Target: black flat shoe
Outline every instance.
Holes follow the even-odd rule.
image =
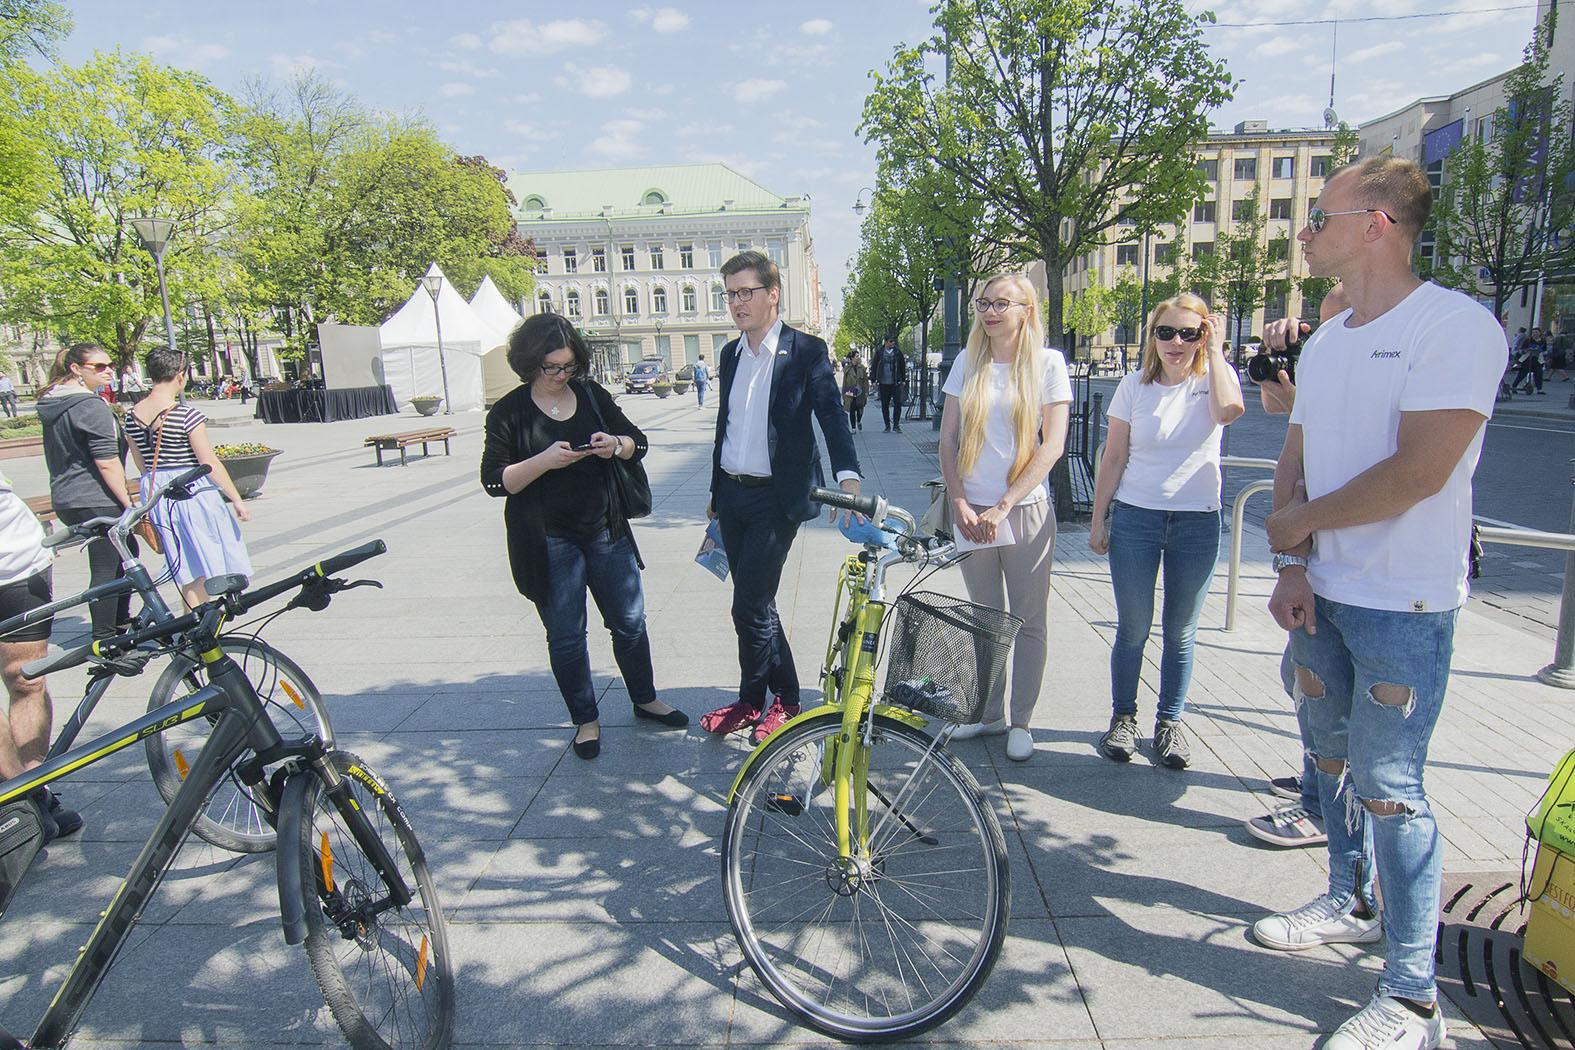
[[[585,760],[595,759],[600,754],[600,737],[584,741],[575,740],[572,745],[574,752],[580,759]]]
[[[633,708],[635,716],[639,719],[655,721],[672,728],[683,728],[689,724],[689,716],[680,710],[675,709],[663,714],[659,714],[648,711],[636,704]]]

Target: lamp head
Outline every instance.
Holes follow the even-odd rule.
[[[155,255],[161,254],[168,242],[174,225],[173,220],[150,217],[134,217],[130,221],[146,250]]]
[[[862,217],[867,207],[861,199],[856,201],[852,208],[856,216]]]
[[[435,302],[438,298],[443,284],[443,277],[438,274],[428,274],[422,278],[422,282],[425,289]]]

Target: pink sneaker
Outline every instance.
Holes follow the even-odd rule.
[[[760,716],[759,710],[745,701],[740,700],[707,713],[700,718],[700,725],[705,731],[716,734],[729,734],[745,728],[756,723]]]
[[[801,712],[798,704],[788,705],[784,704],[780,697],[774,697],[770,706],[755,727],[752,736],[753,742],[758,746],[791,719]]]

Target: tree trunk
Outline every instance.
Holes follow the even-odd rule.
[[[1063,327],[1064,267],[1058,245],[1051,244],[1041,251],[1045,264],[1047,302],[1044,307],[1044,323],[1048,344],[1063,350],[1070,362],[1076,354],[1067,342],[1068,334]],[[1073,404],[1066,442],[1066,451],[1052,468],[1050,475],[1050,487],[1058,522],[1073,519],[1075,498],[1072,485],[1069,459],[1074,447],[1080,406]],[[1087,419],[1081,424],[1087,427]]]

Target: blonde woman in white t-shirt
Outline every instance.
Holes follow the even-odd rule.
[[[1108,409],[1108,435],[1098,474],[1088,546],[1097,554],[1108,553],[1119,622],[1111,656],[1113,717],[1099,747],[1106,758],[1128,762],[1141,742],[1135,715],[1143,654],[1152,625],[1156,582],[1163,563],[1162,656],[1153,746],[1155,761],[1178,770],[1190,764],[1190,747],[1181,721],[1192,671],[1195,628],[1219,552],[1222,428],[1241,416],[1244,408],[1239,378],[1223,354],[1224,323],[1200,297],[1187,293],[1160,303],[1152,315],[1140,370],[1123,378]]]
[[[1009,717],[1004,683],[986,702],[982,722],[956,730],[953,738],[1008,734],[1006,754],[1015,761],[1028,760],[1034,747],[1028,726],[1041,690],[1047,650],[1048,595],[1056,526],[1054,510],[1044,480],[1064,451],[1071,388],[1063,354],[1046,346],[1037,297],[1025,274],[1006,274],[988,280],[976,298],[976,318],[964,353],[957,359],[944,386],[940,457],[957,531],[962,539],[983,545],[962,562],[962,573],[971,601],[1008,610],[1025,621],[1016,638],[1012,660]]]

